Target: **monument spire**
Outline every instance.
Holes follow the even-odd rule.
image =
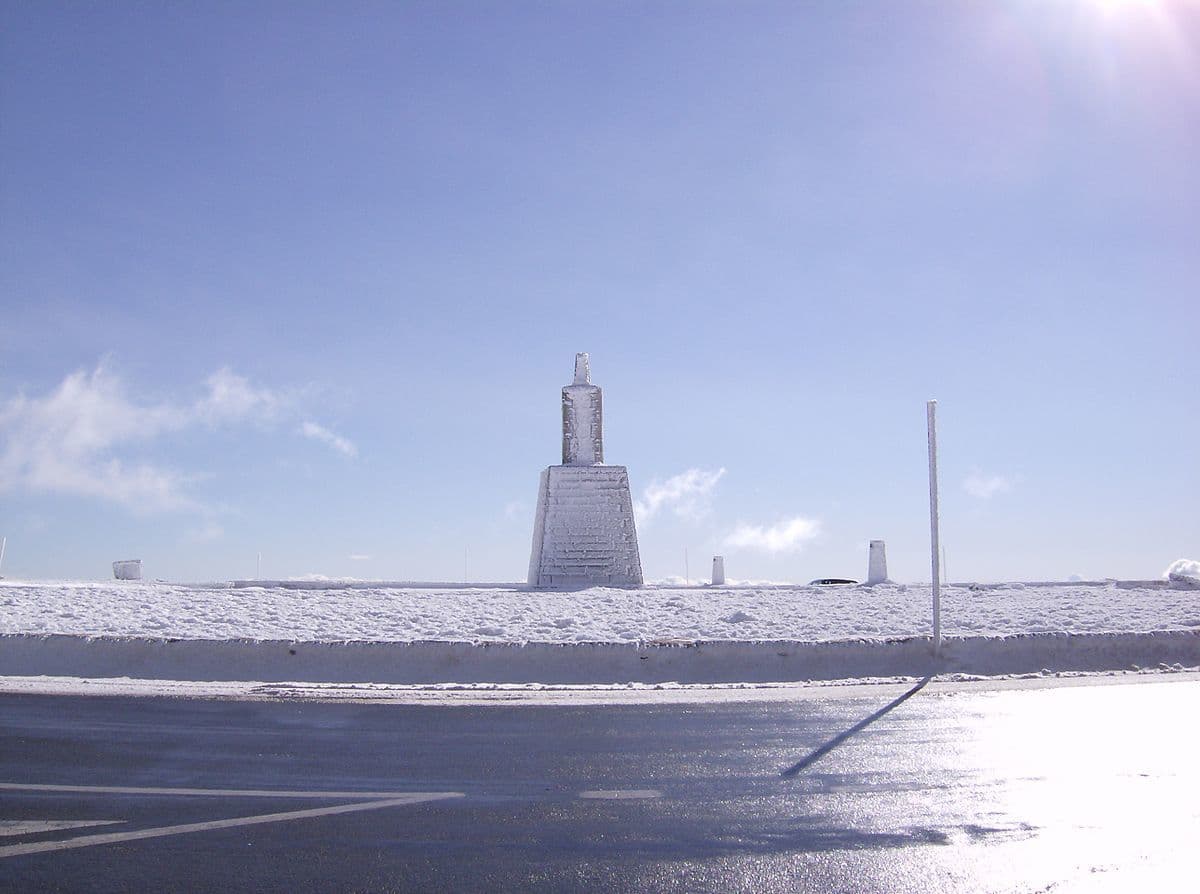
[[[591,384],[588,353],[576,353],[574,382],[562,389],[562,414],[563,422],[562,465],[603,465],[602,392],[598,386]]]

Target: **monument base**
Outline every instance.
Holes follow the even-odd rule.
[[[594,586],[637,587],[643,583],[627,470],[622,466],[592,465],[561,465],[548,467],[541,476],[528,580],[531,587],[574,589]]]

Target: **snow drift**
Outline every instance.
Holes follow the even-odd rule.
[[[938,661],[931,654],[928,587],[890,584],[830,587],[772,586],[601,588],[573,592],[533,591],[517,587],[375,587],[362,581],[342,589],[272,587],[118,582],[27,583],[0,581],[0,674],[210,680],[415,683],[468,682],[559,683],[801,681],[951,673],[1002,675],[1156,668],[1175,670],[1200,666],[1200,593],[1170,588],[1165,581],[949,586],[943,590],[944,653]]]

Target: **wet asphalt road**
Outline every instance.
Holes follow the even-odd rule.
[[[1196,757],[1200,681],[1161,682],[998,691],[883,688],[850,699],[836,694],[793,701],[738,704],[454,707],[33,696],[0,696],[0,891],[517,891],[521,890],[902,891],[1063,891],[1196,890],[1195,846],[1200,840],[1200,762]]]

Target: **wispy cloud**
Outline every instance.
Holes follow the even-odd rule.
[[[128,398],[119,379],[102,364],[89,374],[80,370],[67,376],[53,392],[37,399],[19,395],[7,401],[0,410],[0,429],[3,433],[3,448],[0,454],[0,491],[23,486],[29,489],[79,494],[121,503],[135,510],[151,512],[192,507],[194,502],[183,493],[186,477],[176,472],[114,455],[118,449],[187,427],[192,418],[191,408],[166,405],[139,405]]]
[[[689,520],[695,520],[706,516],[711,510],[711,495],[717,483],[727,473],[724,467],[715,470],[689,469],[664,481],[654,480],[644,490],[641,497],[634,506],[638,522],[643,525],[661,511],[670,510],[678,517]]]
[[[820,532],[820,524],[818,520],[795,516],[769,526],[740,523],[723,541],[726,548],[742,548],[774,553],[798,551],[807,542],[815,538]]]
[[[349,560],[354,561],[367,561],[371,559],[371,555],[367,554],[357,553],[353,553],[348,556]]]
[[[215,541],[221,539],[224,535],[224,529],[217,523],[210,518],[199,527],[186,533],[186,538],[189,542],[198,543],[205,543]]]
[[[301,426],[300,433],[309,438],[322,442],[351,459],[357,457],[358,453],[356,446],[347,439],[312,421],[305,421]]]
[[[92,372],[80,370],[67,375],[55,389],[43,396],[17,395],[0,404],[0,492],[21,488],[86,496],[113,502],[143,514],[178,510],[207,511],[187,490],[196,477],[146,460],[140,455],[156,438],[199,426],[217,427],[252,422],[269,422],[293,412],[291,396],[254,384],[225,367],[206,378],[204,393],[191,403],[143,402],[130,396],[121,378],[101,362]]]
[[[514,500],[505,504],[503,512],[506,519],[511,521],[523,518],[528,513],[527,504],[519,500]]]
[[[1011,490],[1015,479],[1001,475],[985,475],[977,470],[969,474],[963,483],[963,488],[969,495],[981,499],[989,499],[997,494]]]
[[[210,375],[205,381],[210,392],[194,406],[194,416],[211,425],[251,418],[261,421],[272,421],[290,404],[290,397],[268,389],[253,386],[247,379],[225,367]]]

